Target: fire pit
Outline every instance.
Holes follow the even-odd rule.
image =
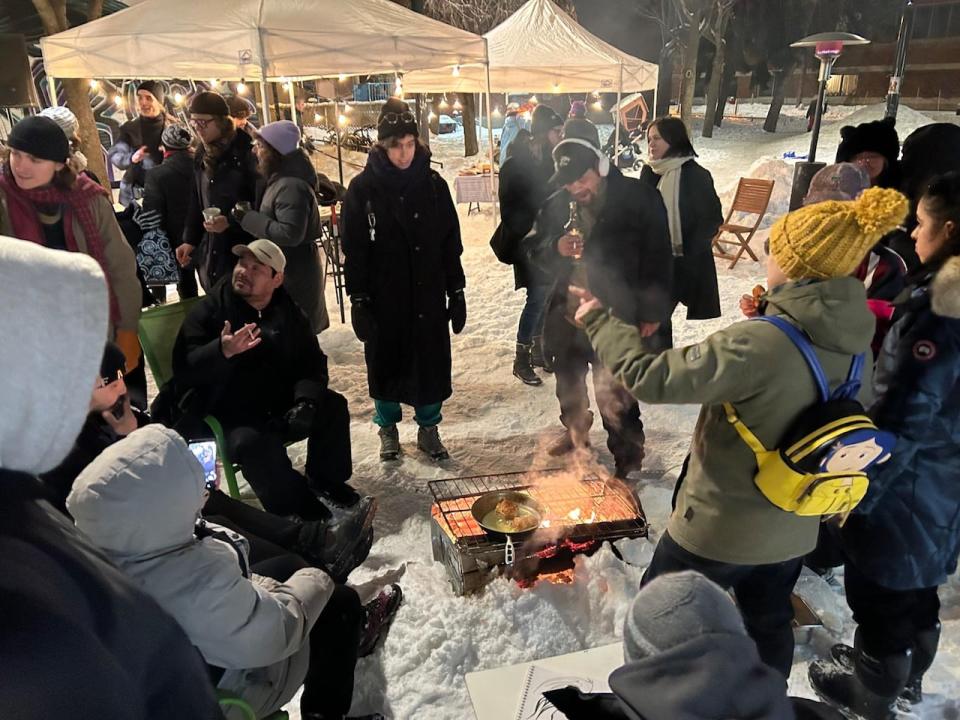
[[[445,565],[455,594],[462,595],[481,588],[501,572],[525,585],[532,584],[539,577],[563,573],[572,566],[572,558],[577,554],[594,552],[604,541],[647,536],[647,524],[642,510],[630,490],[620,482],[589,474],[577,477],[568,470],[548,470],[534,472],[491,475],[428,482],[433,497],[431,533],[433,557]],[[485,493],[502,490],[515,490],[529,494],[544,510],[539,530],[521,540],[512,540],[513,563],[509,562],[508,541],[492,537],[479,526],[471,512],[472,504]]]

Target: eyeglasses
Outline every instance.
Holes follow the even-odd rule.
[[[191,118],[189,122],[190,122],[191,126],[198,130],[204,130],[209,124],[213,122],[213,118],[209,119]]]
[[[408,111],[408,112],[399,113],[391,112],[384,113],[382,117],[382,122],[393,125],[401,122],[408,123],[415,122],[415,118],[414,114]]]

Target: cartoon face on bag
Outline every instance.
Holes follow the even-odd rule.
[[[838,473],[843,472],[862,472],[874,465],[881,464],[889,460],[895,439],[888,433],[866,431],[862,433],[853,433],[840,442],[833,445],[823,457],[820,464],[820,472]]]

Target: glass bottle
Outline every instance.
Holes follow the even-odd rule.
[[[577,201],[570,201],[569,206],[569,218],[564,227],[564,234],[571,237],[576,238],[575,251],[571,257],[572,267],[569,279],[569,284],[580,288],[587,289],[587,276],[585,264],[582,259],[584,246],[584,236]],[[568,291],[565,318],[570,322],[575,324],[574,317],[580,303],[580,299]]]

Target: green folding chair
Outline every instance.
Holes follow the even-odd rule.
[[[146,362],[158,388],[162,387],[173,377],[172,362],[173,348],[181,326],[187,314],[201,298],[192,298],[150,308],[142,312],[139,323],[138,334]],[[233,497],[239,499],[240,495],[235,465],[229,460],[224,432],[221,424],[214,416],[208,415],[203,420],[213,432],[229,493]]]
[[[219,704],[225,710],[232,707],[239,708],[244,715],[245,720],[289,720],[289,716],[287,712],[282,710],[272,714],[262,719],[258,719],[255,713],[248,703],[234,694],[224,690],[218,689],[217,692]]]

